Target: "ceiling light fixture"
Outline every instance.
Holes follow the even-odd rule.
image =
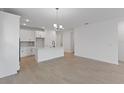
[[[56,10],[56,21],[58,24],[53,24],[53,26],[55,29],[55,31],[60,31],[64,29],[62,25],[59,24],[59,17],[58,14],[59,8],[55,8]]]
[[[31,20],[27,19],[26,18],[26,22],[29,22]]]
[[[27,23],[22,24],[25,26],[26,24]]]

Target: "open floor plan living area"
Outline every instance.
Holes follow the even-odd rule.
[[[123,84],[124,82],[124,8],[0,8],[0,69],[0,84]]]

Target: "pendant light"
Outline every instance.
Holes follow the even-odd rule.
[[[59,23],[59,17],[58,12],[59,14],[59,8],[55,8],[56,12],[56,22],[58,23],[54,24],[53,25],[53,26],[55,30],[56,31],[60,31],[64,29],[62,25],[60,24]]]

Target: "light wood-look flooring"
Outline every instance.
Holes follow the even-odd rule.
[[[18,74],[7,77],[0,79],[0,83],[5,84],[99,84],[108,83],[106,84],[113,83],[124,83],[124,63],[120,63],[119,65],[115,65],[97,61],[84,58],[76,57],[71,54],[67,53],[66,52],[65,57],[64,57],[51,60],[40,63],[39,64],[35,61],[34,56],[23,58],[22,57],[21,64],[21,69],[19,73]]]

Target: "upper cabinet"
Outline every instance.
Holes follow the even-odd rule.
[[[35,41],[35,31],[28,30],[24,29],[21,29],[20,34],[20,40],[23,41]]]
[[[36,38],[45,38],[45,32],[41,31],[37,31],[35,32]]]

